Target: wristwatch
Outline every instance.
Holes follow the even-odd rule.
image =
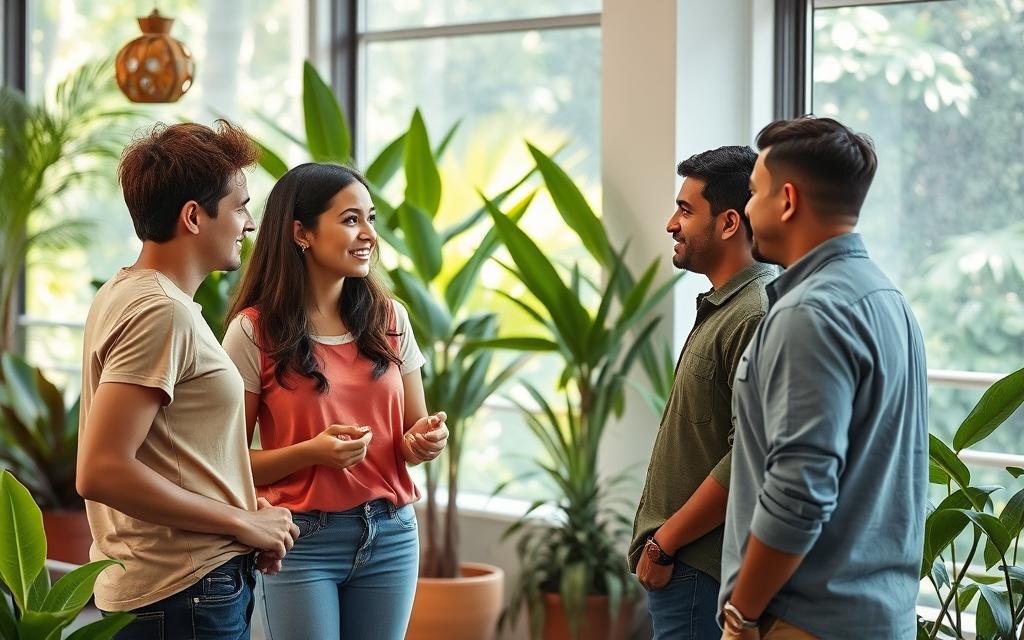
[[[673,556],[666,554],[654,537],[654,535],[649,536],[645,546],[644,551],[649,561],[657,565],[665,566],[673,564],[674,560]]]
[[[724,604],[722,612],[725,623],[732,631],[741,632],[746,629],[752,629],[759,627],[759,620],[753,620],[745,618],[742,614],[731,602],[728,601]]]

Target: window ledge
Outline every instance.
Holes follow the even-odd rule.
[[[459,491],[457,498],[459,515],[511,524],[521,519],[528,510],[531,503],[525,500],[501,497],[463,491]],[[561,518],[560,511],[548,504],[539,507],[530,514],[529,519],[539,522],[557,523]],[[447,492],[442,489],[437,497],[437,504],[440,510],[445,510],[447,506]],[[421,500],[416,506],[421,509],[425,508],[425,500]]]

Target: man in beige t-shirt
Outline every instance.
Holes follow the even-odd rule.
[[[244,132],[222,122],[216,131],[198,124],[160,125],[125,149],[118,174],[142,249],[137,263],[120,271],[98,291],[85,326],[77,487],[85,499],[93,539],[92,559],[113,558],[125,566],[105,569],[96,583],[96,603],[103,612],[131,611],[137,619],[117,634],[118,639],[195,637],[248,638],[256,562],[253,551],[260,551],[259,569],[275,572],[298,532],[288,511],[257,500],[250,471],[244,416],[244,387],[239,373],[218,343],[192,296],[210,271],[239,269],[242,238],[255,228],[246,206],[249,199],[243,169],[254,164],[256,151]]]

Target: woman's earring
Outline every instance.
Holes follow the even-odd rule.
[[[304,253],[308,247],[304,244],[301,244],[300,247],[300,253]]]

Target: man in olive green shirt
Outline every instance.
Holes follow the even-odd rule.
[[[655,640],[693,640],[718,639],[721,633],[716,621],[721,564],[722,536],[730,474],[732,382],[737,363],[767,309],[766,285],[778,275],[774,267],[756,262],[751,254],[752,237],[749,222],[742,213],[750,196],[749,177],[757,157],[749,147],[728,146],[698,154],[679,164],[677,171],[684,179],[667,230],[676,242],[672,263],[678,268],[706,275],[715,288],[697,298],[697,318],[677,363],[673,389],[662,419],[636,518],[628,559],[642,586],[647,590]]]

